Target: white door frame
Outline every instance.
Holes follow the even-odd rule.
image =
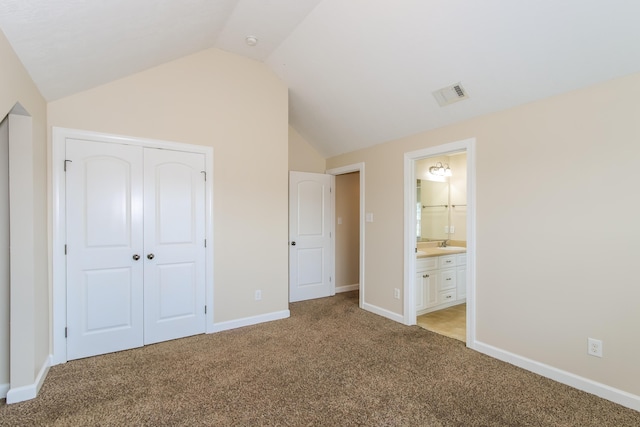
[[[86,139],[101,142],[139,146],[144,147],[205,154],[206,181],[205,186],[205,233],[206,237],[205,296],[206,304],[209,308],[206,315],[206,333],[214,332],[213,311],[214,280],[213,269],[214,254],[213,235],[213,148],[211,147],[174,142],[148,139],[63,128],[54,127],[52,132],[51,175],[52,246],[51,250],[52,256],[52,365],[61,364],[67,361],[65,330],[66,324],[66,271],[65,248],[66,239],[65,176],[65,153],[66,139]]]
[[[415,234],[416,226],[415,208],[416,204],[416,190],[415,161],[424,158],[450,154],[457,152],[465,151],[467,156],[467,282],[466,346],[470,348],[475,348],[476,332],[475,328],[476,312],[476,202],[475,169],[475,138],[471,138],[446,144],[405,153],[404,158],[404,187],[405,217],[404,222],[405,228],[404,261],[404,324],[409,325],[416,325],[415,281],[416,261],[415,251],[416,245],[416,238]]]
[[[355,172],[359,172],[359,196],[360,200],[359,211],[359,226],[360,230],[359,253],[359,308],[365,308],[365,165],[363,161],[359,163],[353,164],[327,170],[326,173],[335,176]],[[331,195],[334,212],[334,220],[332,226],[332,235],[335,236],[335,190]],[[333,277],[335,277],[335,237],[333,240],[333,258],[332,263],[333,267]]]

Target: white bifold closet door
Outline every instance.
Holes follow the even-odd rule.
[[[205,213],[204,194],[204,155],[191,153],[152,149],[145,149],[144,216],[144,301],[145,344],[168,340],[205,332],[205,236],[204,217]]]
[[[67,283],[67,359],[74,359],[132,348],[156,342],[202,333],[205,329],[205,297],[204,156],[200,154],[92,141],[66,140]]]

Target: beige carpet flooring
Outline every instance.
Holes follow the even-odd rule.
[[[13,405],[0,404],[0,425],[5,426],[584,426],[640,426],[640,413],[517,368],[468,349],[460,342],[427,331],[417,326],[407,327],[359,309],[357,305],[357,291],[329,298],[291,304],[291,318],[209,335],[201,335],[117,353],[79,360],[52,367],[38,398]]]
[[[417,317],[417,325],[431,331],[466,343],[466,304],[459,304],[448,308],[421,315]]]

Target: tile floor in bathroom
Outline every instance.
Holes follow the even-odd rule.
[[[417,321],[418,326],[433,332],[465,342],[466,342],[466,304],[459,304],[452,307],[418,316]]]

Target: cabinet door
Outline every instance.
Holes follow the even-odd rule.
[[[457,267],[457,298],[460,299],[466,298],[467,283],[466,276],[466,265]]]
[[[426,299],[425,298],[426,293],[425,292],[425,286],[423,276],[427,274],[426,272],[417,272],[416,275],[415,285],[416,297],[416,311],[420,311],[425,308]]]
[[[416,310],[418,311],[432,307],[438,304],[437,297],[437,281],[438,273],[430,271],[416,272]]]
[[[432,307],[438,304],[437,297],[437,289],[438,273],[433,271],[428,271],[424,272],[417,273],[416,282],[418,288],[419,286],[422,290],[422,299],[423,303],[422,308],[424,309]]]

